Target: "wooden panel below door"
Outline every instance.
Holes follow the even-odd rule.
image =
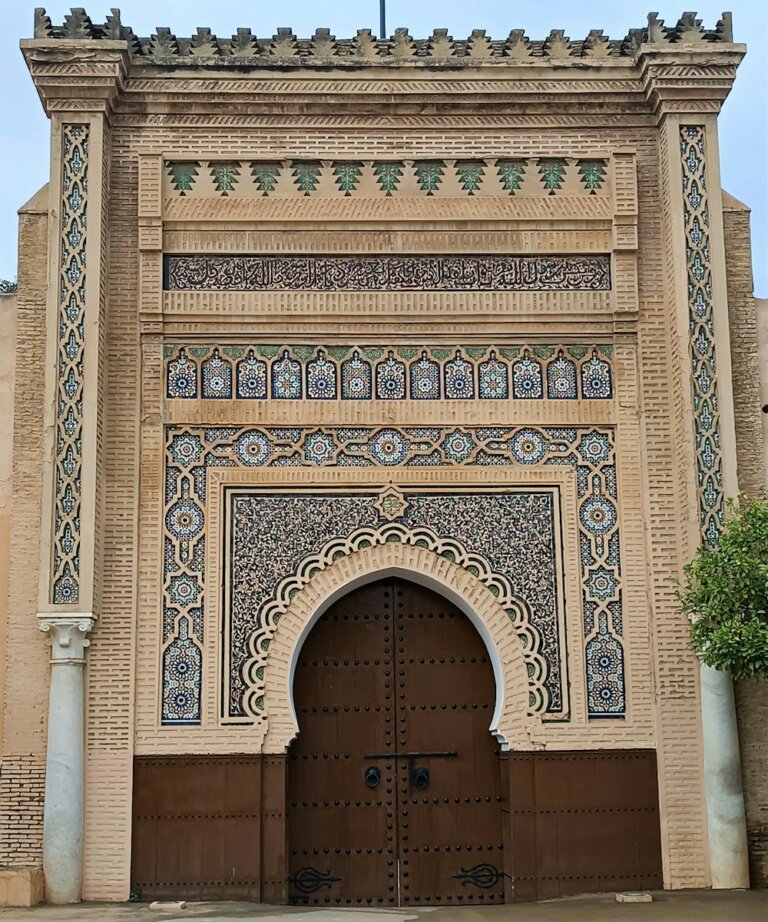
[[[240,756],[212,757],[138,757],[134,764],[134,808],[132,846],[131,890],[138,892],[141,899],[179,899],[202,900],[234,899],[259,900],[261,896],[260,878],[261,832],[261,776],[260,757]]]
[[[655,750],[614,750],[582,752],[508,753],[503,756],[509,767],[511,835],[516,899],[545,899],[573,894],[631,889],[657,889],[663,886]]]

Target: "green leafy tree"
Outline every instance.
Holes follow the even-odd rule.
[[[715,547],[700,547],[692,562],[684,568],[685,584],[677,593],[682,609],[691,619],[693,647],[705,664],[731,673],[734,678],[768,677],[768,500],[763,496],[729,503],[727,520]]]

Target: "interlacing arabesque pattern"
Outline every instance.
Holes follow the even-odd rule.
[[[65,124],[62,129],[62,183],[60,241],[59,303],[57,338],[57,375],[56,382],[54,503],[51,590],[51,602],[55,604],[74,604],[79,601],[80,591],[79,555],[80,533],[85,300],[89,130],[87,125]]]
[[[486,400],[529,399],[604,400],[612,398],[611,345],[518,345],[454,347],[415,347],[282,345],[165,346],[166,395],[169,399],[278,400],[302,399],[317,400]]]
[[[522,647],[527,671],[530,712],[555,714],[563,709],[563,691],[559,665],[559,633],[557,619],[555,533],[552,496],[544,492],[422,495],[408,492],[401,521],[381,524],[375,512],[376,494],[370,491],[342,496],[308,492],[295,496],[234,493],[231,497],[232,535],[231,588],[224,626],[232,644],[225,682],[225,699],[229,700],[229,716],[258,716],[263,709],[269,648],[279,621],[298,592],[317,575],[341,557],[384,544],[399,543],[429,550],[469,571],[490,590],[507,615]],[[537,564],[536,579],[514,580],[490,567],[503,565],[485,555],[489,537]],[[475,552],[465,546],[467,527],[458,529],[460,537],[441,537],[448,514],[453,522],[471,526]],[[349,530],[349,519],[367,520],[372,523]],[[541,621],[552,625],[546,639]],[[339,534],[322,544],[322,539],[335,532]],[[519,599],[520,590],[527,592],[525,602]],[[555,670],[548,669],[548,661],[556,664]]]
[[[701,126],[682,126],[680,132],[689,315],[690,349],[700,524],[704,543],[711,547],[717,542],[724,518],[724,501],[719,423],[710,247],[709,204],[707,198],[705,154],[705,129]]]
[[[313,466],[407,468],[461,465],[506,466],[568,465],[576,471],[578,487],[578,516],[583,588],[585,654],[587,663],[588,710],[591,717],[622,717],[625,712],[624,664],[617,484],[612,427],[324,427],[237,427],[215,428],[168,426],[167,430],[164,531],[163,719],[164,723],[195,723],[200,721],[202,644],[204,637],[203,584],[206,551],[205,508],[208,469],[225,467],[245,469]],[[532,624],[539,629],[547,668],[548,706],[557,708],[557,689],[552,680],[560,675],[560,653],[554,624],[536,624],[537,611],[531,611]],[[440,529],[433,527],[443,500],[437,501],[420,523],[445,538],[457,536],[458,520],[455,516]],[[386,522],[363,503],[359,503],[346,528],[349,535],[357,528]],[[233,656],[245,661],[249,639],[244,632],[233,645]],[[229,677],[232,689],[245,681],[241,670]],[[470,532],[463,542],[470,552],[478,553]],[[344,526],[335,526],[326,539],[344,536]],[[242,713],[242,698],[238,695],[229,710]],[[286,541],[298,541],[295,528],[284,536]],[[259,631],[259,613],[254,613],[253,629]],[[524,600],[525,589],[515,594]]]
[[[339,493],[318,491],[230,493],[230,586],[224,612],[224,631],[231,647],[225,672],[225,700],[229,700],[229,716],[258,716],[262,708],[268,651],[277,623],[296,593],[314,576],[338,559],[369,547],[396,542],[426,549],[463,567],[485,584],[508,614],[523,649],[527,665],[530,711],[557,715],[565,710],[560,642],[562,633],[558,602],[558,570],[554,505],[552,490],[487,490],[459,491],[410,488],[404,494],[397,492],[400,509],[380,506],[381,494],[376,487]]]

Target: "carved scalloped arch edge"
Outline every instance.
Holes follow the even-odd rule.
[[[456,539],[440,537],[428,527],[410,529],[395,523],[389,523],[379,528],[362,527],[344,539],[331,539],[320,552],[304,559],[294,573],[281,581],[272,600],[262,608],[260,628],[252,633],[247,642],[250,656],[242,668],[246,689],[243,700],[244,711],[250,717],[260,717],[264,707],[265,673],[269,647],[280,620],[297,594],[314,577],[340,558],[371,547],[393,543],[402,543],[427,550],[460,566],[482,583],[508,615],[521,645],[528,675],[529,697],[529,715],[540,715],[547,709],[548,697],[544,684],[547,674],[546,662],[538,651],[540,634],[531,621],[529,608],[524,601],[516,597],[508,578],[493,571],[485,558],[468,550]]]

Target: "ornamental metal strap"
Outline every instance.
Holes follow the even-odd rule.
[[[505,256],[501,255],[417,256],[384,255],[378,256],[256,256],[252,255],[208,256],[167,255],[164,259],[164,289],[172,291],[247,291],[270,290],[359,291],[394,291],[409,290],[432,291],[535,291],[539,290],[606,291],[611,287],[609,256]]]

